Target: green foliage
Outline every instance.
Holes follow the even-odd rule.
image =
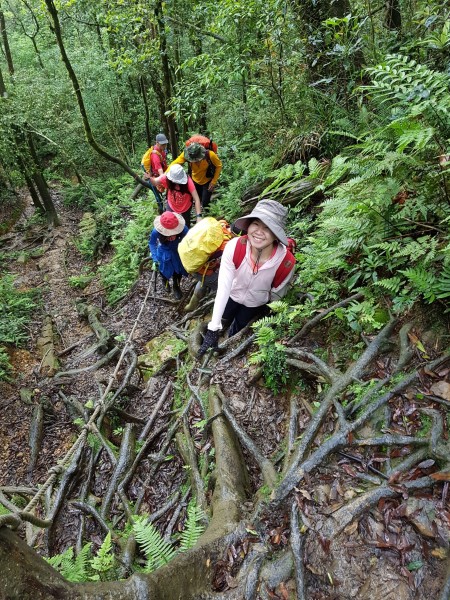
[[[143,200],[130,207],[131,218],[122,230],[117,229],[111,244],[115,250],[112,260],[105,266],[100,269],[102,281],[106,288],[109,302],[114,303],[123,297],[137,279],[139,270],[139,264],[148,253],[148,239],[153,227],[153,222],[155,215],[155,203],[151,200]]]
[[[111,540],[111,533],[108,533],[99,549],[95,555],[91,557],[91,543],[85,544],[77,556],[74,556],[74,551],[73,547],[69,547],[64,553],[45,559],[48,563],[61,573],[67,580],[73,582],[96,581],[100,580],[104,581],[113,579],[116,575],[115,570],[116,561]]]
[[[195,545],[205,529],[205,525],[206,517],[203,511],[196,503],[195,498],[189,502],[187,509],[187,516],[185,525],[180,538],[180,551],[183,552],[195,546]]]
[[[70,276],[68,282],[69,280],[69,285],[75,288],[79,289],[83,289],[89,285],[89,284],[92,280],[94,276],[93,274],[80,274],[82,275],[74,276]]]
[[[149,573],[166,564],[177,554],[171,544],[164,541],[161,535],[153,524],[149,522],[147,517],[141,516],[136,518],[133,524],[133,530],[137,542],[146,556],[147,561],[144,570]]]
[[[44,558],[48,563],[57,570],[69,581],[76,583],[86,581],[90,578],[89,574],[90,552],[92,544],[87,542],[77,556],[74,557],[74,551],[73,547],[69,547],[64,553],[56,555],[50,558]]]
[[[27,340],[27,325],[35,313],[38,306],[37,299],[37,293],[35,290],[27,291],[21,291],[16,288],[14,284],[15,277],[10,274],[1,275],[0,282],[0,343],[20,345]]]
[[[0,345],[0,380],[9,381],[11,373],[12,367],[10,363],[9,356],[5,348]]]
[[[90,579],[94,580],[107,580],[113,573],[113,569],[115,564],[115,560],[111,538],[111,532],[109,532],[105,538],[97,553],[93,558],[90,563],[91,568],[96,572]]]

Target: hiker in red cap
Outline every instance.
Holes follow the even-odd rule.
[[[228,242],[222,256],[217,289],[212,318],[208,325],[204,340],[199,352],[200,357],[209,349],[217,347],[223,319],[225,323],[231,324],[229,331],[230,337],[242,329],[253,319],[263,317],[268,311],[267,303],[285,296],[288,289],[288,285],[294,274],[295,257],[288,249],[289,241],[285,232],[287,209],[275,200],[261,200],[249,215],[239,218],[234,226],[247,233]]]
[[[183,296],[180,287],[181,278],[188,275],[182,264],[178,254],[178,245],[188,231],[188,229],[182,216],[174,212],[166,211],[154,219],[154,228],[150,236],[149,245],[151,256],[159,271],[163,279],[166,289],[170,292],[170,285],[169,281],[172,277],[173,283],[173,295],[178,301]]]

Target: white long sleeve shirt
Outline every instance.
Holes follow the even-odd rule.
[[[276,288],[272,288],[272,284],[276,271],[286,255],[287,249],[283,244],[278,243],[275,253],[271,258],[259,267],[255,274],[251,260],[251,246],[247,241],[245,257],[237,270],[233,261],[234,251],[240,238],[235,238],[227,243],[222,256],[218,280],[218,287],[213,310],[212,318],[208,325],[208,329],[216,331],[222,328],[221,321],[227,302],[230,297],[236,302],[247,307],[254,307],[261,306],[282,297],[287,293],[288,285],[294,274],[293,268],[283,282]]]

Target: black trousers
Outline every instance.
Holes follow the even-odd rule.
[[[181,214],[185,221],[185,225],[189,228],[190,228],[191,222],[191,214],[192,204],[191,207],[186,211],[182,213]],[[170,206],[167,202],[167,208],[166,210],[171,212],[175,212]]]
[[[194,183],[196,189],[200,199],[202,207],[203,210],[207,208],[210,202],[211,197],[213,192],[208,190],[208,186],[210,185],[210,181],[202,185],[195,182]]]
[[[222,319],[231,324],[229,331],[229,337],[233,336],[246,326],[252,319],[259,318],[267,315],[270,311],[267,305],[264,305],[256,307],[247,307],[234,301],[230,297],[224,311]]]

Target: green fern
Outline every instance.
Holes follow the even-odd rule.
[[[109,532],[105,538],[96,555],[91,561],[90,566],[97,573],[90,578],[93,580],[104,580],[108,578],[114,566],[115,560],[111,538],[111,532]]]
[[[86,543],[78,554],[74,559],[74,551],[73,547],[69,547],[64,553],[56,555],[50,558],[45,558],[46,561],[58,571],[59,571],[64,578],[71,582],[80,582],[87,581],[89,577],[89,557],[92,543]]]
[[[366,70],[372,77],[372,84],[360,88],[361,90],[370,91],[372,95],[383,101],[389,100],[407,104],[413,102],[420,105],[424,102],[443,103],[448,109],[450,102],[448,91],[448,78],[446,74],[434,71],[406,56],[398,55],[388,55],[383,63]]]
[[[187,519],[182,533],[180,539],[180,551],[183,552],[195,546],[195,545],[205,529],[206,514],[196,503],[194,498],[188,505],[187,512]]]
[[[436,297],[440,299],[444,299],[450,297],[450,267],[446,265],[443,268],[441,273],[437,277],[435,289],[436,293]]]
[[[147,560],[145,568],[145,572],[151,572],[160,567],[166,564],[175,556],[176,552],[170,543],[165,542],[158,531],[153,524],[149,522],[147,517],[141,516],[136,518],[133,524],[133,530],[137,541],[145,555]]]
[[[436,299],[435,289],[436,281],[435,275],[429,270],[427,270],[421,266],[407,269],[400,271],[409,281],[418,292],[422,295],[426,302],[431,303]]]

